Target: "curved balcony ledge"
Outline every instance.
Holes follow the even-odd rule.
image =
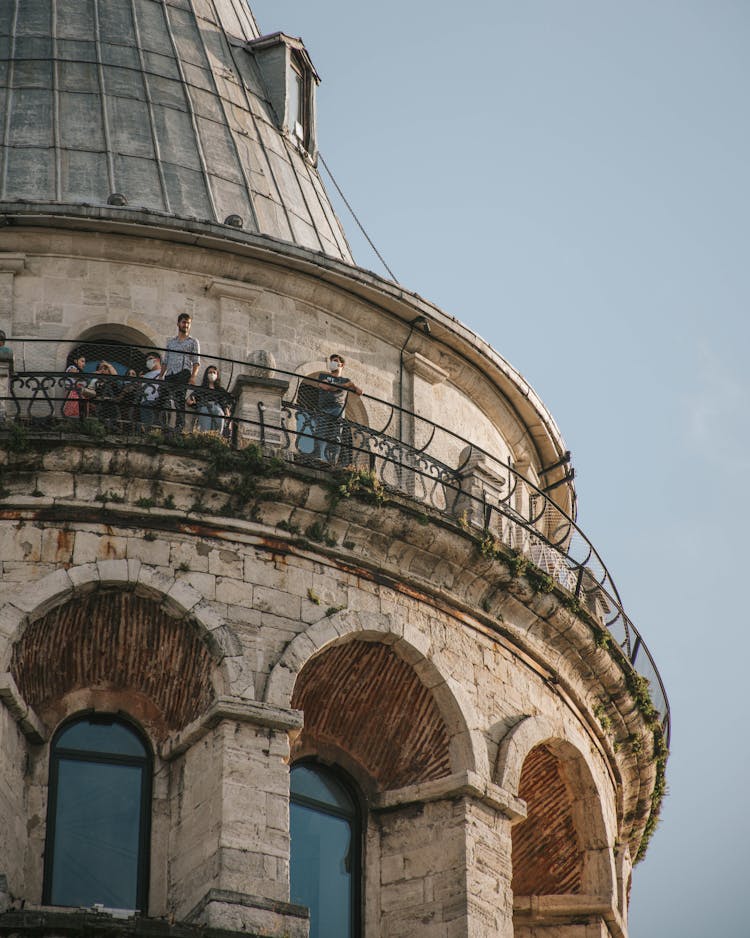
[[[253,443],[267,454],[329,476],[337,465],[350,467],[342,485],[353,487],[371,498],[388,492],[429,509],[466,530],[487,558],[505,557],[517,571],[524,568],[537,593],[559,592],[572,610],[582,612],[601,629],[600,644],[613,643],[639,677],[628,689],[647,706],[650,699],[668,743],[671,713],[663,683],[642,636],[624,611],[616,586],[602,558],[574,521],[553,499],[553,485],[541,491],[513,468],[451,431],[381,399],[366,398],[376,426],[367,426],[343,419],[331,421],[300,402],[299,387],[289,387],[301,377],[260,365],[232,362],[235,378],[228,397],[223,436],[215,433],[210,445],[240,450]],[[122,443],[144,442],[156,436],[174,439],[173,410],[156,406],[158,429],[144,430],[131,403],[153,384],[142,378],[104,377],[114,393],[100,396],[90,417],[82,399],[77,417],[60,416],[71,387],[70,374],[32,369],[13,373],[10,357],[0,355],[0,414],[12,436],[29,432],[52,438],[66,438],[81,432],[99,439],[109,437]],[[117,400],[116,392],[132,391],[129,414]],[[411,440],[403,439],[403,425],[409,425]],[[199,410],[201,389],[195,389]]]

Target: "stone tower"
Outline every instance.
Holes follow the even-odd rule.
[[[0,351],[0,929],[3,935],[197,934],[208,930],[293,938],[625,937],[631,869],[654,827],[664,786],[670,712],[657,670],[600,556],[577,526],[571,458],[550,413],[518,372],[465,326],[414,294],[355,265],[316,168],[315,67],[300,39],[261,34],[245,0],[0,0],[0,326],[9,338]],[[190,314],[201,353],[164,351],[182,313]],[[221,375],[224,392],[202,382],[210,367]],[[347,359],[343,372],[327,370],[333,352]]]

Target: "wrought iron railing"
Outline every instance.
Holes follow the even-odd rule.
[[[157,430],[166,434],[185,431],[206,431],[224,437],[230,447],[249,437],[299,463],[329,470],[337,465],[367,468],[384,487],[446,514],[486,539],[488,535],[528,560],[600,621],[636,670],[648,683],[649,694],[668,738],[671,718],[667,696],[655,663],[641,635],[625,613],[616,587],[600,555],[572,518],[551,495],[522,475],[515,467],[445,427],[380,398],[363,394],[367,421],[350,418],[350,408],[338,419],[320,413],[316,406],[317,391],[313,378],[263,364],[202,355],[202,372],[213,366],[222,380],[219,389],[196,384],[168,392],[164,381],[144,376],[148,355],[165,351],[115,343],[79,342],[62,348],[58,340],[8,340],[14,356],[12,371],[0,402],[6,420],[44,428],[46,432],[66,433],[82,420],[96,420],[107,432],[130,437]],[[281,378],[276,407],[259,399],[254,413],[238,407],[239,375]],[[61,359],[72,362],[77,353],[79,370],[61,370]],[[110,363],[113,369],[96,368],[103,361]]]

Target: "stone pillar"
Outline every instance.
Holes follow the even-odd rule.
[[[499,463],[482,453],[476,452],[467,455],[465,450],[461,455],[459,463],[462,467],[461,495],[456,501],[455,513],[459,521],[477,529],[483,529],[489,519],[490,529],[502,540],[504,536],[503,516],[497,512],[492,512],[486,520],[485,515],[485,505],[492,506],[498,505],[507,485],[507,481],[502,472],[502,468]]]
[[[255,315],[254,309],[263,292],[261,288],[240,282],[218,279],[213,279],[206,285],[206,295],[218,299],[218,327],[215,333],[221,337],[219,352],[221,357],[232,359],[243,358],[247,351],[248,337],[250,333],[249,325]]]
[[[448,374],[419,352],[405,352],[403,360],[404,371],[403,408],[413,413],[417,413],[428,420],[434,420],[433,408],[434,386],[443,382]],[[403,431],[403,441],[418,448],[425,443],[431,433],[431,426],[408,414],[404,414],[402,423]]]
[[[44,729],[38,718],[22,698],[10,673],[1,673],[0,678],[0,767],[0,877],[5,876],[8,895],[31,902],[39,901],[24,873],[28,834],[31,828],[30,805],[26,789],[28,782],[26,777],[28,754],[27,741],[38,744],[44,740]],[[4,911],[0,902],[0,912]]]
[[[379,832],[380,883],[367,885],[379,892],[379,922],[368,916],[368,932],[402,938],[433,938],[437,935],[453,938],[513,938],[513,907],[511,887],[511,824],[523,817],[523,803],[492,785],[482,785],[468,773],[382,795],[376,816]]]
[[[243,374],[237,377],[230,391],[238,399],[234,414],[237,420],[237,445],[241,448],[253,443],[263,447],[277,450],[283,448],[285,437],[282,426],[282,402],[289,385],[287,381],[259,375]]]
[[[205,716],[168,745],[163,756],[172,762],[171,802],[172,824],[169,851],[168,911],[179,921],[279,938],[308,938],[308,910],[289,904],[289,805],[288,730],[301,727],[301,714],[232,698],[221,698]]]
[[[0,329],[4,330],[9,337],[14,331],[14,276],[25,268],[25,254],[5,252],[0,252]]]
[[[11,349],[6,346],[0,346],[0,425],[9,420],[13,412],[11,405],[11,378],[13,370],[13,354]]]

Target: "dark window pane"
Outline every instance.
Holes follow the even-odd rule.
[[[291,773],[290,786],[293,795],[298,795],[334,809],[353,817],[355,813],[355,806],[352,799],[343,787],[328,773],[324,773],[312,767],[303,765],[294,767]]]
[[[352,863],[353,830],[351,821],[293,802],[290,807],[291,847],[291,901],[310,909],[310,938],[352,938],[352,898],[353,894]]]
[[[143,768],[139,766],[117,765],[71,760],[61,757],[58,764],[57,794],[50,904],[68,906],[88,906],[99,903],[111,908],[136,909],[139,860],[139,838]],[[97,728],[111,732],[123,727],[113,726]]]
[[[86,719],[75,723],[62,732],[56,742],[56,748],[81,750],[113,755],[124,755],[145,758],[146,754],[143,744],[135,732],[121,723],[88,722]]]

